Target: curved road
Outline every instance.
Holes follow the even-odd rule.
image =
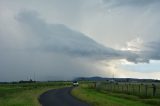
[[[71,89],[72,91],[72,87],[66,87],[68,88],[64,88],[58,89],[50,90],[46,92],[41,95],[40,96],[39,101],[42,105],[43,106],[89,106],[89,105],[83,102],[78,100],[72,96],[70,94]]]

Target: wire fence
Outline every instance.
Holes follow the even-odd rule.
[[[133,95],[145,97],[158,97],[159,99],[160,95],[160,84],[156,84],[148,83],[144,84],[140,83],[142,84],[138,83],[116,83],[100,82],[95,82],[96,83],[92,83],[92,85],[90,85],[91,87],[101,90],[105,90],[111,92],[123,93]]]

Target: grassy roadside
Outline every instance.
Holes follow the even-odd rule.
[[[158,106],[158,104],[156,105],[155,103],[154,105],[148,104],[148,102],[145,103],[145,101],[139,100],[137,99],[139,98],[133,97],[128,96],[130,95],[114,94],[104,92],[100,92],[94,89],[90,89],[86,87],[76,87],[78,88],[74,88],[71,93],[72,93],[73,96],[77,97],[77,98],[86,102],[92,105],[93,106]]]
[[[38,100],[38,98],[40,95],[41,94],[46,91],[52,89],[60,88],[68,86],[69,85],[64,85],[58,86],[60,85],[56,85],[54,86],[46,86],[34,88],[30,88],[29,86],[29,88],[13,87],[0,87],[0,106],[40,106],[40,104]]]
[[[39,95],[40,94],[45,91],[49,89],[52,89],[50,88],[40,88],[42,89],[27,90],[16,92],[11,94],[7,94],[6,96],[0,98],[0,106],[39,106],[38,99],[37,99]]]

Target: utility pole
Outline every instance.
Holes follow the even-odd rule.
[[[34,80],[36,83],[35,73],[34,71]]]
[[[114,71],[113,73],[113,76],[112,77],[114,81]]]

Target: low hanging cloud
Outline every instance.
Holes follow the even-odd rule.
[[[118,59],[123,57],[120,51],[105,47],[99,44],[90,38],[79,32],[73,30],[64,25],[60,24],[49,24],[39,17],[37,13],[33,11],[22,11],[15,16],[12,20],[8,27],[5,31],[0,31],[1,35],[1,39],[2,41],[0,47],[0,63],[1,70],[0,81],[27,80],[25,79],[33,78],[34,72],[36,75],[36,80],[68,80],[72,79],[76,77],[85,76],[109,76],[110,74],[109,72],[105,72],[105,70],[101,70],[101,65],[97,61],[103,60]]]
[[[158,0],[103,0],[104,2],[105,3],[111,7],[115,7],[126,6],[133,6],[140,7],[150,5],[154,3],[160,3],[160,1]]]
[[[158,52],[150,50],[148,55],[145,51],[136,53],[132,51],[128,51],[116,50],[112,48],[106,47],[98,43],[84,34],[69,28],[62,24],[50,24],[41,18],[36,12],[32,11],[26,11],[26,10],[19,13],[14,17],[15,25],[10,26],[14,33],[7,31],[0,31],[1,37],[2,42],[0,42],[0,59],[1,57],[0,63],[1,71],[0,80],[18,80],[22,79],[33,78],[33,73],[36,73],[36,80],[65,80],[80,76],[99,76],[97,75],[104,76],[109,76],[110,72],[104,72],[104,70],[100,70],[101,65],[97,62],[102,60],[109,61],[115,59],[125,59],[132,62],[136,63],[143,62],[147,62],[151,59],[160,59],[156,57],[152,57],[155,55],[159,57]],[[154,44],[149,46],[159,47]],[[13,75],[9,73],[15,73]],[[9,38],[13,38],[12,40]]]
[[[136,60],[138,60],[134,62],[137,63],[141,63],[139,62],[149,63],[151,59],[152,60],[160,60],[160,56],[159,54],[160,50],[159,52],[160,48],[159,46],[160,44],[160,40],[150,41],[147,42],[142,40],[141,38],[136,38],[129,42],[127,42],[127,46],[128,47],[124,48],[124,50],[129,51],[133,53],[137,54]]]
[[[27,30],[31,31],[32,35],[27,35],[31,37],[28,38],[34,39],[35,42],[38,42],[38,46],[36,43],[37,46],[33,46],[34,44],[34,42],[33,41],[31,46],[28,46],[29,49],[33,49],[46,51],[55,52],[63,54],[66,54],[70,56],[86,57],[90,58],[99,59],[105,59],[109,58],[110,59],[119,58],[123,58],[123,54],[121,54],[122,51],[115,50],[111,48],[103,46],[104,45],[99,44],[90,38],[84,35],[84,34],[71,29],[66,26],[62,24],[49,24],[44,21],[45,20],[40,19],[36,13],[34,12],[28,11],[24,11],[17,15],[16,18],[16,19],[23,27],[24,25]]]
[[[40,51],[51,52],[66,55],[73,57],[77,57],[98,60],[104,60],[121,59],[125,59],[128,61],[136,63],[144,62],[148,63],[151,60],[158,59],[160,58],[153,58],[155,57],[148,54],[150,53],[156,55],[154,56],[159,56],[156,51],[151,50],[147,52],[145,51],[147,50],[143,49],[138,52],[131,51],[127,50],[123,51],[119,50],[116,50],[112,48],[106,47],[98,43],[92,39],[88,37],[82,33],[79,32],[69,28],[66,26],[62,24],[49,24],[39,17],[38,13],[37,13],[33,11],[24,11],[20,13],[14,18],[28,31],[29,31],[31,35],[28,35],[27,47],[27,50],[36,50]],[[148,46],[156,46],[157,42],[155,45],[150,43],[151,44],[145,45]],[[31,43],[30,41],[31,38]]]
[[[159,41],[157,40],[158,41],[147,42],[143,44],[143,47],[141,51],[140,52],[141,57],[144,58],[149,61],[150,60],[160,60],[160,53],[159,55],[160,51],[160,45],[159,47],[160,43],[160,39]]]

